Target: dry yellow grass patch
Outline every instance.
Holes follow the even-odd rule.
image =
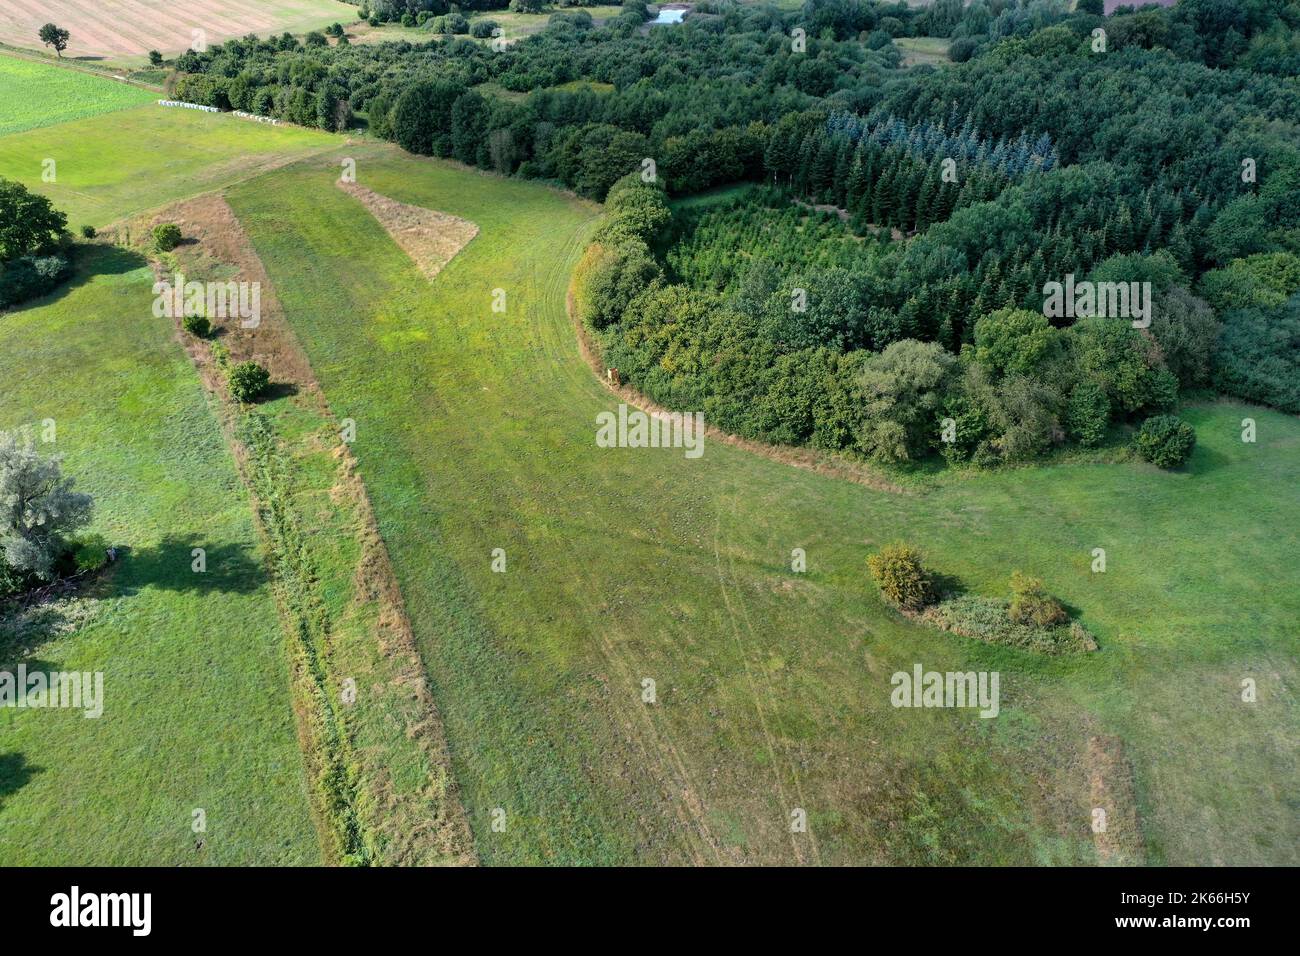
[[[357,198],[384,227],[398,245],[415,263],[429,280],[433,280],[448,262],[478,234],[478,226],[466,220],[422,207],[401,203],[357,184],[338,181],[340,188]]]

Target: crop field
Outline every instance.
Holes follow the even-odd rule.
[[[0,135],[43,127],[135,106],[157,98],[146,91],[121,83],[113,83],[82,73],[15,57],[0,55]]]
[[[7,865],[83,865],[308,864],[320,861],[289,693],[289,678],[276,610],[255,543],[250,505],[192,366],[172,336],[171,323],[151,316],[153,274],[140,258],[106,246],[86,251],[73,284],[52,298],[0,317],[0,430],[50,422],[67,470],[98,502],[93,529],[121,549],[121,556],[90,592],[55,604],[29,619],[0,624],[0,667],[103,672],[103,716],[89,720],[76,710],[0,711],[0,861]],[[207,572],[192,571],[194,548],[205,549]]]
[[[671,450],[598,449],[593,439],[596,413],[617,406],[581,359],[564,306],[568,278],[597,210],[548,190],[374,148],[357,153],[359,181],[384,196],[466,218],[482,231],[430,285],[360,204],[332,186],[332,166],[312,160],[230,189],[230,203],[250,234],[335,412],[357,421],[355,451],[390,550],[446,727],[456,775],[483,862],[1079,863],[1097,860],[1089,829],[1089,780],[1112,771],[1096,764],[1090,740],[1118,738],[1131,768],[1150,863],[1294,863],[1298,827],[1283,787],[1296,762],[1295,662],[1300,595],[1269,588],[1270,569],[1296,563],[1299,502],[1266,493],[1300,478],[1300,427],[1293,418],[1230,404],[1201,405],[1188,413],[1202,439],[1188,472],[1168,473],[1135,464],[1065,465],[988,474],[901,495],[837,481],[715,442],[698,461]],[[1085,658],[1045,659],[919,628],[885,608],[865,572],[865,554],[896,536],[925,542],[929,561],[981,593],[1000,595],[1013,568],[1034,567],[1099,638],[1102,650]],[[1002,719],[889,707],[889,675],[920,660],[931,669],[999,669],[1002,679]],[[1243,706],[1237,691],[1243,676],[1259,680],[1260,704]],[[1240,442],[1240,419],[1248,413],[1260,422],[1260,444]],[[1090,573],[1091,548],[1107,548],[1110,571]],[[807,550],[808,573],[790,573],[791,549]],[[807,810],[809,833],[790,833],[793,810]],[[496,289],[506,292],[506,312],[491,311]],[[505,572],[493,572],[494,548],[505,554]]]
[[[317,151],[338,147],[342,141],[326,134],[288,126],[273,127],[227,115],[214,115],[188,109],[159,107],[156,102],[131,109],[0,137],[0,173],[50,197],[74,230],[84,222],[100,227],[129,215],[190,195],[215,189]],[[47,158],[54,160],[54,182],[42,178]],[[114,90],[111,81],[88,78],[84,81]]]
[[[357,7],[335,0],[192,0],[180,4],[163,0],[118,0],[110,5],[98,0],[62,0],[54,10],[25,0],[0,0],[0,42],[40,50],[38,30],[52,18],[72,35],[64,57],[118,61],[139,60],[155,49],[167,55],[178,54],[195,43],[197,30],[205,42],[214,43],[246,34],[297,33],[322,28],[336,21],[345,23],[357,19]]]

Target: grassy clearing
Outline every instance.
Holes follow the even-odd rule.
[[[172,336],[170,324],[151,315],[153,275],[138,257],[101,246],[83,256],[74,284],[48,299],[0,318],[0,429],[54,419],[65,466],[97,500],[95,530],[127,550],[105,580],[77,602],[54,609],[45,626],[16,640],[11,625],[0,625],[0,666],[104,671],[104,716],[92,721],[73,711],[0,711],[0,863],[7,865],[311,864],[320,859],[288,692],[288,671],[274,603],[255,544],[250,505],[193,369]],[[207,832],[194,834],[190,824],[195,808],[206,810]],[[193,573],[191,550],[205,548],[208,572]]]
[[[11,56],[0,55],[0,135],[34,129],[136,106],[156,98],[146,91],[120,82],[109,81],[84,73]]]
[[[904,52],[902,66],[928,65],[939,66],[949,64],[948,51],[951,41],[946,38],[934,37],[899,37],[894,40],[894,45]]]
[[[1297,828],[1285,791],[1296,761],[1296,590],[1275,588],[1277,569],[1296,566],[1300,502],[1277,496],[1300,472],[1300,423],[1260,410],[1261,443],[1239,442],[1240,406],[1212,405],[1191,411],[1202,438],[1189,472],[1169,474],[1135,465],[1068,465],[974,476],[914,495],[889,494],[807,473],[714,442],[697,462],[672,451],[597,449],[593,416],[615,404],[580,359],[563,306],[568,275],[593,224],[593,208],[552,192],[370,147],[358,160],[360,182],[386,196],[473,220],[482,232],[429,286],[364,208],[333,187],[334,167],[314,161],[232,189],[230,202],[250,233],[336,413],[358,421],[356,453],[401,584],[446,725],[455,772],[485,862],[1092,862],[1090,738],[1117,735],[1135,766],[1139,811],[1153,863],[1294,862]],[[885,609],[864,571],[865,554],[898,536],[914,541],[974,592],[1001,597],[1015,567],[1039,574],[1099,638],[1101,650],[1083,659],[1047,659],[917,627]],[[998,669],[1002,675],[1002,716],[985,722],[968,712],[897,710],[889,706],[890,674],[919,662],[929,669]],[[1260,681],[1260,704],[1242,705],[1236,688],[1244,675]],[[789,833],[792,808],[808,809],[810,834]],[[1091,548],[1108,548],[1109,572],[1090,573]],[[788,571],[792,548],[808,550],[808,574]],[[492,548],[506,550],[507,573],[491,572]],[[507,290],[507,313],[490,311],[495,288]],[[656,681],[658,703],[641,702],[645,677]],[[506,810],[506,832],[490,829],[494,808]]]
[[[273,127],[225,115],[208,114],[192,110],[159,107],[155,103],[133,109],[0,137],[0,173],[50,197],[58,209],[67,213],[71,229],[85,223],[99,227],[129,215],[191,195],[218,188],[320,150],[337,147],[341,140],[324,133],[285,126]],[[56,161],[56,182],[42,181],[44,159]],[[111,90],[119,88],[111,81],[91,78],[86,81]]]

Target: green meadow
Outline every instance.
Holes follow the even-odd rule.
[[[255,541],[251,507],[197,376],[166,320],[152,317],[152,273],[139,257],[107,247],[82,247],[76,277],[56,295],[0,317],[0,429],[53,422],[55,441],[42,449],[64,455],[64,467],[97,502],[93,528],[122,553],[93,586],[21,623],[10,616],[0,627],[0,669],[102,671],[103,716],[91,720],[72,710],[0,710],[0,861],[7,865],[75,865],[310,864],[321,859],[290,700],[288,671],[276,609]],[[206,554],[206,572],[191,570],[196,547]],[[196,811],[202,811],[205,829],[195,832]]]
[[[156,95],[124,83],[107,81],[85,73],[0,54],[0,136],[111,112],[156,100]]]
[[[599,210],[552,191],[374,147],[356,152],[359,182],[387,196],[472,219],[482,230],[430,286],[362,206],[334,187],[332,161],[306,161],[229,190],[336,414],[357,421],[356,454],[396,568],[445,725],[461,794],[484,862],[1091,863],[1088,739],[1116,735],[1131,762],[1150,863],[1294,863],[1298,832],[1288,781],[1295,779],[1297,718],[1293,696],[1300,594],[1280,579],[1300,559],[1300,498],[1276,494],[1300,478],[1300,422],[1263,410],[1218,403],[1188,410],[1201,441],[1188,469],[1170,474],[1135,464],[1069,464],[985,474],[900,495],[824,477],[712,441],[698,461],[671,450],[597,448],[594,415],[617,405],[582,362],[564,305],[568,278]],[[875,546],[901,537],[922,546],[933,566],[981,593],[1004,595],[1013,568],[1039,574],[1098,636],[1102,649],[1089,657],[1050,660],[920,628],[884,607],[863,563]],[[929,670],[997,670],[1001,676],[1001,716],[891,708],[890,675],[919,663]],[[1240,441],[1244,416],[1258,420],[1258,442]],[[809,832],[791,833],[791,812],[806,810]],[[807,573],[791,572],[792,549],[807,551]],[[1258,702],[1241,701],[1243,679],[1257,681]],[[1096,547],[1108,552],[1105,574],[1090,569]],[[492,312],[494,290],[505,290],[506,312]],[[494,548],[505,552],[506,571],[493,572]]]
[[[135,108],[0,137],[0,173],[48,196],[67,217],[71,229],[87,224],[101,227],[129,215],[224,186],[301,157],[340,145],[341,140],[324,133],[288,126],[272,126],[228,115],[216,115],[188,109],[160,107],[155,102]],[[47,182],[43,177],[43,160],[54,159],[55,181]],[[86,77],[85,82],[116,89],[109,81]],[[80,79],[83,75],[47,67]]]
[[[1089,739],[1117,737],[1131,766],[1147,861],[1156,864],[1295,864],[1300,831],[1295,812],[1300,535],[1300,471],[1300,421],[1265,410],[1220,402],[1186,409],[1200,440],[1188,468],[1172,473],[1133,463],[1073,463],[917,480],[896,494],[816,474],[712,440],[696,461],[673,449],[599,449],[595,416],[618,405],[582,360],[564,304],[570,276],[601,210],[552,190],[321,133],[149,105],[0,137],[0,172],[50,196],[71,222],[101,225],[201,192],[223,189],[256,247],[336,418],[356,421],[355,455],[397,575],[449,744],[454,781],[483,863],[1094,864],[1091,829]],[[83,255],[75,281],[51,297],[0,317],[0,428],[53,419],[68,471],[98,500],[95,530],[123,548],[123,557],[92,590],[0,638],[0,669],[20,660],[105,673],[105,716],[56,711],[0,712],[0,863],[316,863],[322,858],[294,724],[285,647],[245,491],[196,375],[167,323],[150,316],[150,275],[139,258],[98,246]],[[1047,659],[923,628],[884,606],[864,567],[867,553],[898,537],[922,547],[930,564],[978,593],[1003,597],[1012,569],[1038,574],[1100,640],[1094,655]],[[363,206],[335,186],[341,157],[356,158],[359,183],[397,200],[464,217],[481,231],[430,284]],[[892,708],[890,676],[919,664],[930,670],[998,670],[1001,714]],[[356,530],[322,508],[303,534],[340,538],[336,559],[312,542],[325,608],[363,633],[369,618],[349,619]],[[329,493],[336,465],[324,452],[298,456],[289,490],[307,509]],[[325,428],[291,401],[264,410],[292,441]],[[398,788],[416,794],[427,772],[420,754],[398,754]],[[379,709],[362,739],[382,740],[396,719]],[[350,667],[369,646],[349,637],[340,662]],[[208,574],[190,571],[193,547],[208,552]],[[1244,417],[1256,419],[1258,441],[1240,440]],[[40,180],[45,157],[57,159],[57,182]],[[206,810],[207,832],[191,831],[193,810]],[[793,549],[807,553],[807,572],[791,571]],[[1106,549],[1106,572],[1092,572],[1094,548]],[[1245,679],[1257,683],[1257,702],[1241,701]]]

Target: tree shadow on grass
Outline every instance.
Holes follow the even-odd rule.
[[[43,772],[43,768],[30,764],[23,753],[17,752],[0,753],[0,807],[4,806],[5,798],[15,793],[28,783],[36,774]]]
[[[113,275],[124,275],[148,265],[147,259],[137,253],[120,247],[101,243],[78,243],[72,247],[69,255],[72,271],[68,279],[55,288],[44,294],[17,304],[11,311],[17,313],[27,309],[55,303],[98,276]],[[149,298],[143,303],[144,307],[152,307],[152,292],[148,292]]]
[[[173,535],[164,537],[156,546],[140,549],[118,547],[118,562],[124,565],[118,578],[120,594],[132,594],[147,586],[178,592],[253,593],[267,583],[267,574],[259,558],[241,543],[211,543],[196,535]]]

